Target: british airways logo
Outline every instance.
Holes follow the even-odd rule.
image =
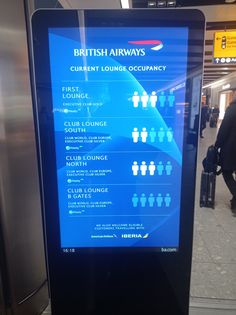
[[[130,41],[127,43],[135,45],[150,46],[154,46],[149,48],[156,51],[157,51],[163,48],[163,43],[159,40],[141,40],[137,41]]]
[[[137,47],[128,49],[126,48],[115,48],[109,49],[105,48],[93,49],[74,49],[73,52],[74,57],[98,57],[111,56],[118,57],[135,56],[139,57],[141,56],[145,56],[146,54],[146,48],[148,47],[152,50],[157,51],[163,48],[163,43],[159,40],[142,40],[138,41],[129,41],[128,44],[135,45],[137,45]]]

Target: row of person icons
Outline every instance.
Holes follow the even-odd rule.
[[[173,91],[169,91],[169,94],[166,95],[164,91],[161,92],[160,95],[156,95],[158,94],[154,91],[151,92],[151,95],[148,95],[146,91],[143,91],[142,95],[139,95],[137,91],[136,90],[133,94],[132,99],[133,107],[135,108],[139,107],[140,102],[143,108],[147,108],[150,103],[151,108],[152,106],[154,109],[157,105],[158,102],[161,108],[165,107],[166,105],[170,107],[173,107],[175,102],[175,96],[173,93]]]
[[[167,140],[167,142],[172,142],[173,138],[173,131],[171,127],[169,128],[165,131],[164,128],[160,127],[158,131],[155,130],[155,128],[151,128],[150,131],[147,131],[147,127],[146,129],[145,127],[140,130],[139,131],[137,127],[133,128],[132,135],[133,142],[136,143],[140,141],[141,139],[141,142],[145,143],[150,140],[151,144],[152,143],[156,142],[157,139],[157,137],[159,142],[164,142],[166,138]]]
[[[134,193],[132,199],[133,208],[134,207],[139,207],[137,206],[146,207],[155,207],[153,206],[161,207],[165,206],[166,208],[170,207],[172,199],[169,193],[166,193],[164,196],[160,193],[156,196],[155,197],[153,193],[148,194],[150,195],[148,196],[147,197],[145,193],[142,193],[139,197],[138,194]]]
[[[157,170],[157,174],[161,176],[165,174],[165,175],[169,176],[172,174],[173,168],[173,167],[170,161],[167,162],[165,166],[161,160],[156,166],[154,162],[155,161],[151,161],[148,166],[147,163],[144,161],[143,160],[139,166],[137,161],[134,161],[132,167],[132,172],[134,176],[140,175],[141,174],[142,176],[149,175],[154,176]]]

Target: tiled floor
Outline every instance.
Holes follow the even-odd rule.
[[[230,195],[221,176],[217,177],[216,200],[216,209],[200,208],[199,204],[200,175],[202,169],[201,162],[209,145],[214,143],[217,129],[207,128],[204,133],[205,138],[200,140],[199,147],[198,168],[198,172],[196,194],[195,219],[194,240],[194,245],[192,271],[190,315],[236,315],[236,217],[233,217],[229,208],[229,203]],[[49,307],[44,314],[51,314]]]
[[[222,302],[224,303],[223,305],[221,300],[218,300],[213,303],[207,299],[208,300],[194,299],[191,303],[189,315],[235,315],[236,313],[235,308],[236,310],[236,304],[228,302]],[[50,305],[42,315],[51,315]]]
[[[217,129],[208,127],[204,133],[205,138],[200,140],[199,147],[197,187],[196,192],[195,220],[194,241],[191,292],[192,297],[227,299],[236,300],[236,217],[233,217],[229,208],[230,195],[224,183],[222,176],[217,176],[216,199],[216,206],[214,210],[209,208],[199,208],[200,175],[202,167],[201,162],[205,155],[208,146],[214,143]]]

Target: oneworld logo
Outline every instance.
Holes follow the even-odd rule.
[[[121,237],[124,238],[128,238],[128,239],[132,238],[136,238],[141,239],[139,238],[144,238],[144,239],[149,237],[149,234],[141,235],[143,234],[122,234]]]
[[[149,48],[156,51],[157,51],[163,48],[163,44],[162,41],[158,40],[140,40],[136,41],[130,41],[127,43],[135,45],[150,46],[154,46]]]

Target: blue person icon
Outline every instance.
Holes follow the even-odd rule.
[[[134,193],[132,199],[133,207],[137,207],[138,205],[139,199],[136,193]]]
[[[161,193],[158,193],[158,195],[156,199],[157,203],[157,206],[160,207],[161,207],[163,202],[163,198]]]
[[[154,206],[155,198],[153,195],[153,193],[150,193],[148,200],[149,206],[152,207]]]
[[[172,90],[169,92],[168,98],[169,106],[169,107],[173,107],[174,106],[175,98],[175,97]]]
[[[162,91],[160,96],[159,97],[160,107],[164,108],[163,107],[165,106],[166,98],[164,91]]]
[[[150,132],[149,133],[151,143],[154,143],[155,141],[156,136],[156,132],[154,128],[151,128]]]
[[[163,163],[164,162],[160,161],[157,166],[158,175],[163,175],[164,167]]]
[[[140,200],[141,204],[141,207],[145,207],[147,200],[147,199],[144,193],[142,193],[141,196]]]
[[[165,133],[163,128],[160,128],[158,132],[158,134],[159,142],[163,142],[164,140]]]
[[[173,168],[173,167],[170,161],[168,161],[165,168],[166,172],[166,175],[169,176],[171,175]]]
[[[167,132],[166,136],[167,134],[167,138],[168,142],[172,142],[173,138],[173,131],[171,127],[169,128],[168,128]]]
[[[170,207],[171,199],[170,195],[168,192],[165,197],[165,203],[166,207]]]

